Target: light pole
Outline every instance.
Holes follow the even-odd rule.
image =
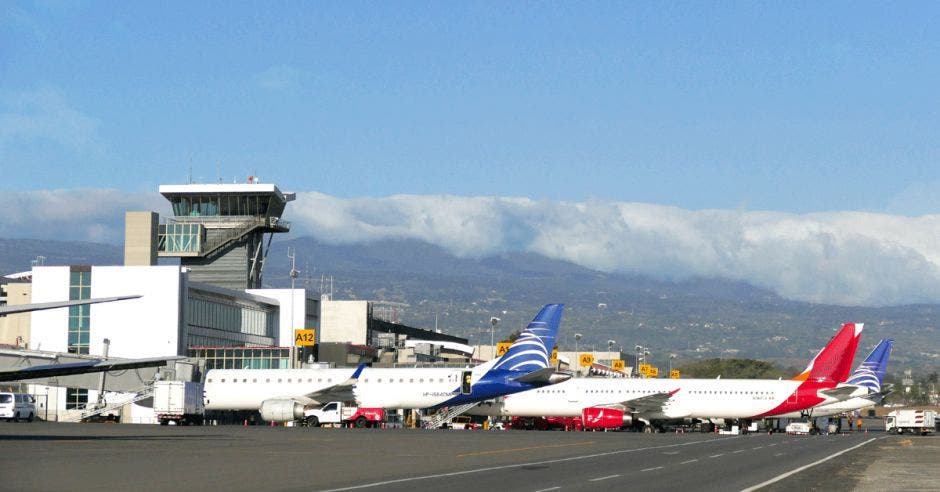
[[[575,333],[574,337],[575,339],[576,344],[576,348],[575,353],[579,352],[579,342],[583,335],[580,333]]]
[[[640,354],[644,348],[640,345],[636,345],[635,348],[634,372],[634,377],[639,377]]]
[[[677,354],[670,354],[669,357],[669,374],[670,378],[672,376],[673,362],[677,357]]]
[[[500,318],[496,317],[492,317],[490,318],[491,328],[491,347],[495,347],[494,339],[494,335],[495,329],[497,325],[500,320]]]
[[[611,354],[612,350],[612,348],[616,343],[616,341],[611,339],[612,340],[608,340],[607,345],[608,343],[608,355],[610,359],[609,364],[610,365],[612,365],[613,357]]]

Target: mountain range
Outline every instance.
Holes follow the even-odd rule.
[[[940,356],[940,305],[913,305],[875,308],[823,305],[789,300],[746,283],[712,278],[697,278],[669,281],[634,275],[604,273],[530,253],[509,253],[493,257],[459,258],[439,247],[414,240],[383,241],[370,244],[332,245],[307,237],[273,242],[264,269],[264,287],[290,287],[288,247],[293,248],[299,271],[295,286],[308,288],[315,295],[331,293],[334,300],[359,299],[390,301],[382,316],[407,325],[467,337],[471,343],[489,343],[491,336],[498,341],[524,326],[544,303],[562,302],[566,307],[558,345],[563,350],[607,350],[609,346],[633,354],[635,344],[649,348],[651,361],[664,369],[670,364],[669,354],[675,354],[674,364],[717,357],[763,359],[792,370],[801,369],[844,322],[863,322],[867,325],[857,359],[862,359],[881,337],[896,339],[890,372],[911,369],[920,374],[935,372]],[[121,264],[123,248],[109,244],[11,239],[0,239],[0,272],[26,271],[37,256],[45,257],[44,264]],[[490,321],[493,316],[501,319],[494,328]]]

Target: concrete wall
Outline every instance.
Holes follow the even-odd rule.
[[[281,346],[290,346],[294,344],[294,329],[308,328],[317,329],[319,337],[319,312],[308,312],[308,307],[317,307],[317,301],[308,302],[306,289],[280,289],[247,289],[247,293],[266,297],[278,301],[280,310],[279,325],[280,329],[276,345]]]
[[[179,355],[180,309],[181,272],[178,266],[143,266],[132,267],[110,266],[91,268],[91,297],[103,297],[137,294],[142,298],[93,305],[90,308],[90,355],[102,354],[104,337],[111,340],[109,356],[131,358]],[[66,352],[68,343],[68,308],[31,312],[32,338],[30,348]],[[63,301],[69,298],[69,266],[59,267],[37,267],[33,269],[33,302]]]
[[[318,337],[320,342],[348,342],[361,345],[367,345],[368,301],[321,301],[320,307],[321,315],[320,323],[321,327]]]
[[[157,264],[157,243],[159,215],[154,212],[137,212],[127,211],[125,217],[124,265],[129,266],[152,266]]]
[[[27,347],[30,340],[30,313],[18,313],[0,317],[0,344],[18,345],[22,347]],[[11,283],[4,285],[7,301],[7,305],[11,306],[31,303],[31,284],[25,283]]]

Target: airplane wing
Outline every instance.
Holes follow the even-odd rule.
[[[25,304],[0,306],[0,316],[11,314],[43,310],[54,309],[72,306],[111,302],[122,300],[140,298],[142,295],[130,295],[128,296],[121,296],[98,298],[78,300]]]
[[[676,389],[675,391],[656,393],[633,399],[623,401],[613,405],[603,405],[616,407],[625,410],[628,408],[638,413],[658,413],[662,412],[664,406],[669,399],[680,390]]]
[[[356,399],[353,390],[363,369],[365,368],[365,364],[360,364],[349,379],[332,386],[306,394],[299,398],[291,398],[306,405],[321,404],[333,401],[351,401]]]
[[[14,368],[0,368],[0,381],[14,381],[55,376],[60,376],[140,368],[165,366],[169,361],[182,360],[186,357],[173,356],[164,357],[137,359],[111,360],[92,360],[72,363],[54,364],[47,364],[35,366]]]

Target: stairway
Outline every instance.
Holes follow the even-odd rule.
[[[457,407],[444,407],[428,419],[422,421],[422,428],[429,429],[435,429],[439,428],[444,424],[448,422],[456,416],[477,405],[477,402],[473,402],[456,406]]]
[[[96,407],[96,402],[89,403],[77,409],[83,411],[80,413],[76,413],[59,421],[64,422],[76,422],[116,410],[125,405],[139,401],[149,397],[153,396],[153,386],[146,386],[136,390],[132,396],[116,401],[110,403],[100,407]]]

